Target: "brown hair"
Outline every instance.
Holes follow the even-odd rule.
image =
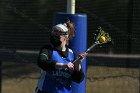
[[[68,29],[69,39],[72,39],[74,37],[74,33],[75,29],[74,23],[69,20],[65,23]]]

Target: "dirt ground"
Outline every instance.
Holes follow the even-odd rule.
[[[119,68],[117,67],[115,68],[103,66],[88,66],[87,71],[87,76],[86,83],[87,81],[86,88],[86,93],[139,93],[140,88],[139,81],[139,75],[140,73],[138,68]],[[8,63],[10,64],[5,63],[4,65],[3,63],[2,78],[2,93],[34,93],[35,88],[36,86],[39,75],[39,71],[38,67],[34,64],[30,64],[18,63]]]

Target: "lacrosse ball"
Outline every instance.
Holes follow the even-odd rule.
[[[103,36],[102,35],[99,39],[99,42],[105,42],[106,40],[107,39]]]

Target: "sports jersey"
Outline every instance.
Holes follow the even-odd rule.
[[[48,63],[48,64],[53,67],[49,69],[44,69],[43,66],[42,66],[40,79],[39,79],[37,87],[40,91],[44,91],[39,93],[47,93],[45,92],[50,93],[72,93],[71,86],[72,81],[74,81],[78,83],[79,83],[79,81],[83,80],[83,73],[82,71],[78,72],[77,73],[74,69],[70,71],[66,69],[59,68],[59,69],[54,68],[54,66],[53,66],[56,62],[60,62],[66,64],[66,63],[74,61],[74,54],[72,50],[68,48],[67,49],[67,55],[63,56],[62,57],[62,53],[60,53],[60,51],[53,49],[48,49],[52,51],[51,52],[49,55],[52,55],[50,56],[45,55],[44,50],[42,51],[41,51],[40,55],[44,54],[44,55],[48,57],[48,60],[49,58],[50,57],[50,59]],[[46,52],[48,53],[48,51],[45,51]]]

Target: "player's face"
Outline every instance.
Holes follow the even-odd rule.
[[[60,41],[63,42],[65,42],[69,40],[68,37],[68,35],[61,35],[60,37]]]

